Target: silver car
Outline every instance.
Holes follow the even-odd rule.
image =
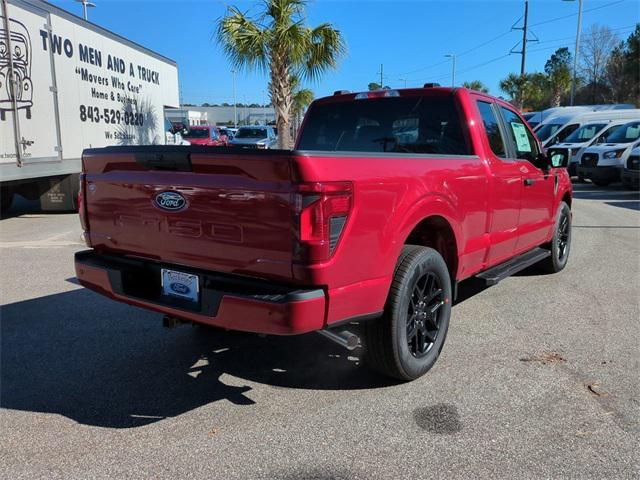
[[[277,144],[277,137],[272,127],[266,126],[244,126],[239,128],[233,139],[230,143],[231,146],[236,146],[245,148],[262,149],[269,149],[276,148]]]

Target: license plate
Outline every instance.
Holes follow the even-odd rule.
[[[197,302],[199,298],[199,279],[197,275],[195,275],[168,269],[161,269],[162,281],[162,290],[164,295],[176,297],[189,300],[193,302]]]

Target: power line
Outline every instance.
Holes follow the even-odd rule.
[[[569,18],[579,15],[575,13],[570,14],[546,20],[530,25],[532,27],[538,26]],[[585,13],[597,10],[625,2],[625,0],[617,0],[617,1],[595,7],[588,9],[582,11]]]
[[[553,43],[562,41],[567,40],[575,40],[575,35],[572,36],[559,38],[545,40],[539,42],[540,45],[549,43]],[[629,30],[634,30],[636,26],[634,25],[629,25],[629,26],[609,28],[612,32],[618,31]],[[580,37],[588,37],[590,34],[584,34]]]
[[[510,34],[513,30],[511,29],[496,36],[469,49],[455,55],[458,57],[471,53]],[[420,72],[440,66],[449,62],[445,60],[409,71],[398,74],[399,77],[405,77],[411,74]],[[577,15],[577,13],[552,18],[528,25],[529,27],[533,27],[546,24],[573,17]],[[585,13],[624,3],[627,0],[619,0],[585,10],[582,12]],[[523,17],[521,16],[515,23],[517,24]],[[539,42],[543,44],[548,42]]]

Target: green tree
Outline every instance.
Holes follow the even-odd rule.
[[[292,79],[294,75],[309,80],[316,80],[328,70],[336,68],[338,60],[347,50],[341,33],[330,24],[324,23],[312,28],[305,25],[305,0],[262,0],[262,11],[254,18],[235,7],[228,7],[225,16],[219,20],[217,30],[217,39],[232,64],[239,69],[258,70],[268,72],[270,80],[268,85],[271,102],[275,109],[277,122],[279,148],[290,149],[292,145],[290,126],[293,98]]]
[[[368,85],[368,90],[371,91],[380,90],[382,87],[379,83],[375,82],[370,82]]]
[[[485,93],[488,93],[489,91],[488,87],[482,82],[479,80],[473,80],[471,81],[467,81],[463,82],[463,87],[469,89]]]
[[[624,57],[624,74],[627,81],[628,91],[625,97],[626,100],[640,107],[640,24],[636,24],[635,30],[626,41]]]
[[[547,76],[543,73],[535,72],[523,76],[513,73],[509,74],[506,78],[500,81],[499,86],[510,98],[511,103],[519,109],[528,109],[539,110],[547,107],[549,103],[549,97],[548,93],[549,89]]]
[[[507,77],[499,82],[499,88],[510,97],[510,101],[518,108],[522,108],[528,81],[526,75],[522,76],[511,72]]]
[[[293,77],[292,82],[293,98],[292,113],[294,117],[299,117],[311,103],[314,99],[314,95],[313,91],[307,88],[301,88],[300,81],[298,77]]]
[[[526,74],[526,82],[524,94],[523,108],[539,111],[549,107],[551,103],[550,85],[549,78],[546,74],[539,72],[533,72],[535,73]]]
[[[572,56],[567,47],[563,47],[556,50],[546,62],[544,69],[548,77],[548,82],[550,90],[552,106],[560,106],[563,96],[569,91],[571,84],[572,72],[571,70]]]

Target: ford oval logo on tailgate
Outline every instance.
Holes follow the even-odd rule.
[[[160,193],[156,195],[155,200],[155,204],[160,208],[164,210],[173,211],[180,210],[186,206],[186,200],[180,193],[171,191],[166,191]]]
[[[189,294],[191,290],[188,286],[181,283],[175,282],[174,282],[170,284],[170,288],[175,292],[179,294],[185,295]]]

